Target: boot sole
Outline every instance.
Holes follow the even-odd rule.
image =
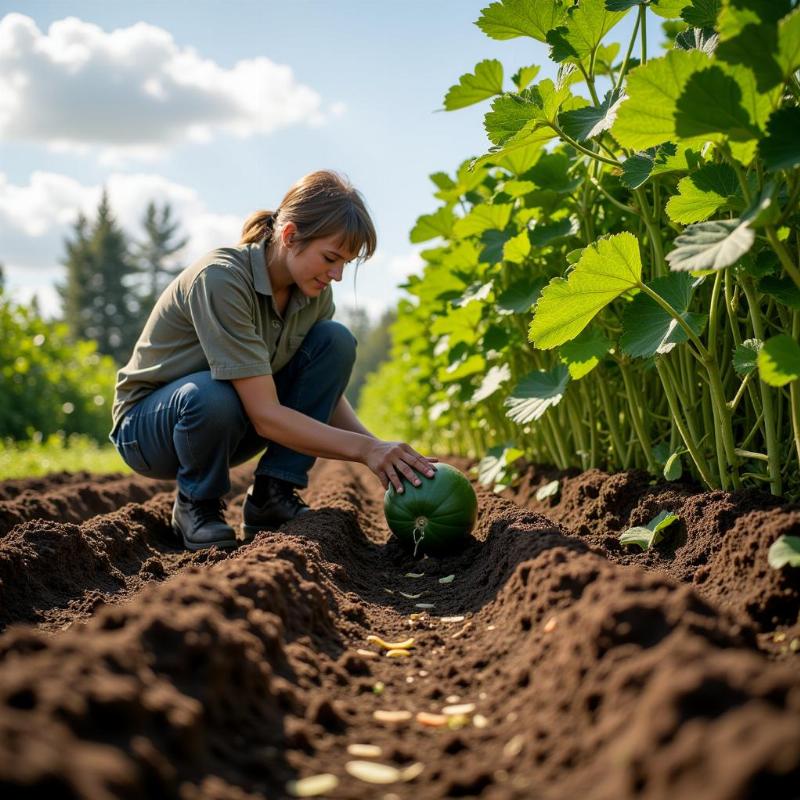
[[[201,543],[192,542],[186,538],[180,527],[173,523],[172,529],[177,538],[181,540],[185,548],[193,552],[209,548],[213,546],[223,549],[237,547],[240,543],[236,538],[219,540]]]

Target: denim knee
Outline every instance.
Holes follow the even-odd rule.
[[[188,381],[180,390],[182,397],[181,409],[184,414],[196,415],[213,422],[215,427],[242,427],[246,425],[247,419],[243,406],[237,392],[230,382],[211,379],[206,382]]]
[[[332,320],[323,320],[314,324],[307,335],[307,339],[312,338],[312,342],[318,340],[344,365],[350,367],[354,364],[356,356],[357,340],[346,326],[339,322]]]

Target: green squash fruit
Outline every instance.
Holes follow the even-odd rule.
[[[398,493],[391,484],[384,495],[384,512],[389,528],[407,549],[413,549],[415,556],[421,553],[440,556],[457,553],[464,545],[475,524],[477,513],[477,498],[469,480],[457,469],[447,464],[437,463],[434,478],[420,477],[421,486],[413,486],[407,479],[403,479],[404,493]]]

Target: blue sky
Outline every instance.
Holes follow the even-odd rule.
[[[487,103],[455,112],[439,112],[446,90],[483,58],[499,58],[505,67],[505,86],[519,65],[542,64],[541,78],[554,75],[543,45],[531,39],[491,41],[473,24],[489,0],[406,0],[400,3],[359,0],[208,1],[74,2],[34,0],[25,4],[0,2],[0,260],[5,266],[8,286],[20,300],[37,294],[46,312],[57,311],[54,283],[62,278],[63,239],[80,208],[92,215],[102,186],[106,184],[121,225],[134,237],[147,200],[171,201],[191,240],[182,260],[187,263],[213,247],[235,244],[244,218],[254,209],[274,207],[291,184],[305,173],[329,167],[346,174],[366,198],[379,234],[378,254],[359,268],[357,299],[374,317],[402,295],[396,285],[419,266],[418,246],[409,245],[408,234],[418,216],[436,208],[428,175],[441,169],[452,173],[463,159],[483,153],[489,146],[481,124]],[[355,303],[351,266],[334,292],[340,309]],[[628,38],[633,22],[632,13],[612,33],[608,40]],[[650,52],[657,53],[658,25],[650,18]]]

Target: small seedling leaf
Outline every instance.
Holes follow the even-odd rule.
[[[679,519],[677,515],[668,511],[663,511],[644,526],[635,526],[622,533],[619,538],[620,544],[625,545],[637,545],[643,550],[648,550],[663,539],[662,531]]]
[[[668,481],[678,480],[682,476],[683,470],[680,452],[674,452],[669,457],[665,463],[663,474],[664,478]]]
[[[800,567],[800,537],[783,535],[774,542],[769,549],[768,554],[768,563],[774,569],[780,569],[787,565],[793,567]]]

